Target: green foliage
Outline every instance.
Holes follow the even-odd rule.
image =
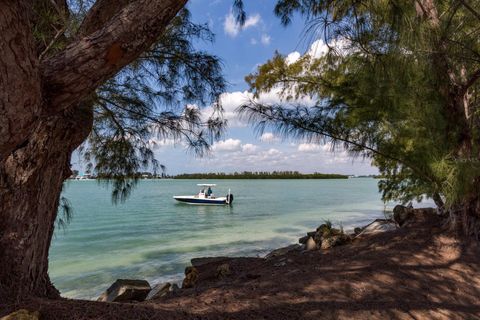
[[[338,174],[323,174],[321,173],[303,174],[296,171],[264,172],[250,172],[244,171],[246,172],[222,173],[203,173],[181,174],[175,176],[174,179],[347,179],[349,176]]]
[[[213,41],[214,37],[207,25],[201,25],[190,22],[190,13],[186,10],[182,10],[158,39],[156,44],[130,65],[125,68],[115,77],[100,87],[92,98],[94,114],[94,124],[92,132],[86,143],[79,150],[88,164],[87,171],[99,176],[109,177],[98,181],[113,187],[112,198],[114,202],[125,200],[138,180],[137,172],[142,169],[157,171],[164,168],[154,156],[154,149],[157,144],[168,139],[187,148],[199,156],[208,151],[212,142],[219,139],[224,130],[226,123],[222,116],[222,107],[217,103],[219,95],[225,90],[225,82],[223,77],[219,58],[195,49],[192,44],[193,41]],[[205,116],[197,105],[202,105],[213,104],[213,110],[211,116]]]
[[[456,1],[433,1],[438,14],[438,22],[423,11],[419,0],[416,5],[410,1],[361,1],[279,0],[274,11],[286,25],[296,12],[307,18],[308,32],[316,38],[322,37],[330,47],[329,53],[319,57],[306,55],[291,64],[279,53],[245,78],[256,96],[273,89],[280,89],[284,102],[278,105],[265,105],[253,101],[239,109],[240,113],[261,132],[269,127],[281,135],[317,143],[331,142],[348,150],[352,155],[370,158],[379,169],[383,179],[378,183],[384,200],[400,200],[404,202],[438,194],[451,206],[468,196],[477,193],[476,178],[480,176],[479,145],[480,129],[477,79],[480,66],[479,18],[480,4],[465,5]],[[300,104],[298,99],[308,96],[317,102],[312,107]]]
[[[56,225],[55,230],[61,229],[65,230],[68,225],[71,221],[73,216],[73,210],[72,206],[70,202],[67,198],[62,196],[61,198],[60,196],[59,210],[56,221]]]

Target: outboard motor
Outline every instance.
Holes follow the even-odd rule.
[[[230,193],[230,189],[229,192],[226,197],[226,200],[227,204],[232,205],[233,200],[234,198],[233,194]]]

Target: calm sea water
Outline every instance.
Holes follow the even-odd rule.
[[[261,256],[273,249],[296,242],[298,238],[328,219],[337,224],[342,224],[346,229],[367,223],[374,218],[383,217],[384,206],[377,188],[377,180],[368,178],[358,178],[345,180],[202,180],[143,180],[126,203],[115,206],[111,203],[110,192],[95,181],[70,181],[62,194],[70,200],[74,210],[74,217],[66,231],[57,230],[50,253],[50,275],[57,288],[67,297],[94,299],[118,278],[137,278],[146,279],[151,283],[167,281],[180,281],[185,267],[191,258],[206,256]],[[196,183],[218,183],[214,191],[216,195],[225,195],[230,187],[236,198],[232,206],[195,206],[177,203],[172,199],[173,195],[196,194],[197,190]]]

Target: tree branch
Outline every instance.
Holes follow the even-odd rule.
[[[86,36],[99,29],[114,16],[120,12],[126,5],[134,1],[130,0],[97,0],[87,13],[82,22],[78,30],[78,36]]]
[[[100,85],[113,76],[126,65],[130,63],[151,46],[178,12],[186,4],[187,0],[139,0],[131,2],[110,19],[102,28],[74,42],[61,52],[45,60],[42,66],[43,74],[43,85],[48,106],[48,110],[44,110],[44,114],[52,114],[60,111],[83,99],[89,95]],[[89,29],[89,25],[85,25],[84,29]]]
[[[465,1],[463,0],[459,0],[460,3],[471,13],[479,20],[480,20],[480,13],[478,12],[471,6]]]
[[[364,150],[365,151],[373,153],[386,159],[392,160],[398,163],[401,163],[415,172],[420,176],[425,178],[433,183],[435,183],[434,179],[424,172],[418,168],[411,164],[406,160],[384,153],[376,149],[365,144],[360,143],[335,135],[323,130],[317,128],[313,128],[310,126],[306,126],[299,122],[295,122],[288,118],[284,117],[279,117],[254,108],[248,105],[245,105],[240,108],[250,110],[249,112],[257,113],[265,117],[269,120],[275,122],[285,123],[290,126],[294,127],[323,136],[329,138],[333,140],[339,141],[347,144]],[[242,112],[246,112],[243,109]]]
[[[480,77],[480,69],[477,69],[470,77],[461,87],[459,91],[459,93],[461,96],[465,95],[465,94],[468,90]]]

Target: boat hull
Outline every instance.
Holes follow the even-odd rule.
[[[182,203],[184,203],[194,205],[224,205],[228,204],[226,198],[224,197],[214,199],[202,198],[189,197],[181,196],[175,196],[174,199]]]

